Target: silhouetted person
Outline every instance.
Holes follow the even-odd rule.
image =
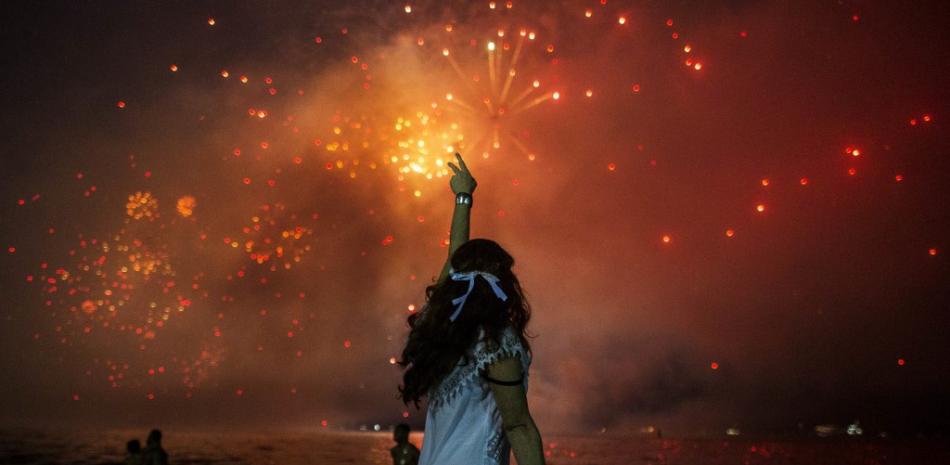
[[[160,430],[154,428],[149,434],[146,444],[146,448],[143,454],[143,465],[168,465],[168,455],[161,445],[162,434]]]
[[[420,453],[419,449],[409,441],[410,428],[408,424],[402,423],[394,428],[393,438],[397,445],[390,449],[394,465],[418,465]]]
[[[124,463],[126,465],[143,465],[143,455],[140,441],[138,439],[134,439],[127,442],[127,454]]]
[[[469,238],[472,194],[477,185],[460,154],[456,154],[458,165],[447,163],[454,173],[449,182],[455,196],[449,244],[449,255],[436,282],[426,288],[426,302],[422,309],[408,317],[409,337],[398,364],[405,368],[399,394],[404,403],[418,406],[422,397],[427,399],[425,434],[419,461],[419,465],[508,465],[512,449],[519,465],[545,465],[541,436],[528,408],[527,397],[527,377],[532,358],[526,331],[531,312],[519,281],[513,272],[514,258],[493,240]]]

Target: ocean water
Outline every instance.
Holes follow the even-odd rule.
[[[925,465],[950,464],[950,446],[935,440],[822,440],[816,439],[785,441],[738,439],[666,439],[608,436],[559,436],[544,438],[547,463],[553,465],[597,465],[724,464],[747,465],[759,464],[806,465],[820,464],[837,465]],[[255,434],[241,433],[236,434],[164,431],[164,445],[169,454],[171,464],[218,465],[295,465],[390,464],[388,448],[392,446],[391,433],[339,432],[275,432]],[[0,463],[15,465],[89,465],[122,463],[126,441],[136,437],[143,441],[147,431],[62,431],[27,429],[1,429],[0,434]],[[418,447],[422,441],[422,435],[414,434],[411,439]]]

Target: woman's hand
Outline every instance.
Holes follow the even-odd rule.
[[[477,186],[477,182],[472,176],[462,158],[461,154],[455,153],[459,167],[449,161],[448,166],[453,170],[454,174],[450,180],[450,185],[454,193],[458,194],[461,192],[472,194]]]

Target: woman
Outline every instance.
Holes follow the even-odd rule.
[[[472,194],[477,184],[460,155],[456,154],[458,166],[448,163],[454,174],[449,183],[456,197],[450,236],[449,256],[436,283],[426,288],[426,304],[420,312],[409,317],[410,334],[399,364],[405,368],[403,383],[399,389],[404,403],[413,402],[418,408],[420,399],[426,396],[428,408],[420,465],[507,465],[512,448],[519,465],[544,465],[542,440],[529,411],[526,398],[527,376],[531,358],[530,348],[525,333],[531,311],[512,269],[514,259],[496,243],[485,239],[468,240]]]

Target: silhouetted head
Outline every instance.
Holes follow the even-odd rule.
[[[514,259],[496,242],[485,239],[472,239],[459,247],[449,259],[454,272],[480,271],[490,273],[499,279],[498,284],[507,297],[505,301],[496,296],[489,283],[480,276],[475,277],[474,286],[456,320],[449,320],[455,309],[452,300],[465,294],[469,285],[468,280],[456,281],[449,277],[426,288],[426,303],[420,312],[409,317],[410,335],[399,362],[406,370],[399,390],[404,403],[412,402],[418,407],[419,400],[448,375],[462,357],[468,358],[467,350],[478,340],[480,328],[485,330],[485,338],[498,342],[505,327],[511,326],[519,336],[526,350],[530,351],[525,331],[530,315],[530,308],[517,278],[513,272]]]
[[[408,442],[409,435],[411,430],[409,425],[405,423],[401,423],[396,426],[393,433],[393,438],[395,442],[402,444]]]
[[[147,445],[160,445],[161,443],[162,435],[161,431],[157,429],[153,429],[149,434],[147,440]]]
[[[127,442],[127,451],[130,455],[134,455],[140,453],[142,448],[141,449],[141,444],[138,439],[134,439]]]
[[[514,262],[513,257],[508,253],[496,242],[486,239],[472,239],[461,245],[452,256],[450,261],[453,269],[458,272],[477,271],[484,271],[495,275],[502,279],[504,275],[510,275]]]

